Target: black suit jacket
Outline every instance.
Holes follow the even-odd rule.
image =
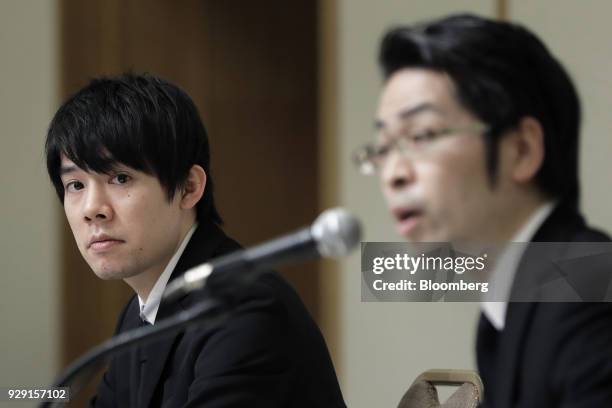
[[[322,335],[292,288],[276,274],[271,272],[260,277],[251,284],[231,317],[222,324],[212,327],[206,325],[133,349],[114,358],[99,387],[98,394],[92,401],[94,407],[345,407],[330,357]],[[175,268],[171,280],[193,267],[223,254],[236,250],[240,247],[213,224],[201,224],[196,230]],[[184,310],[211,295],[205,292],[194,292],[173,303],[160,305],[155,322]],[[120,316],[116,332],[122,332],[138,327],[140,323],[138,299],[134,295]]]
[[[477,342],[477,352],[478,364],[485,388],[485,404],[486,408],[531,407],[543,408],[552,407],[612,407],[612,303],[508,303],[505,327],[500,333],[496,332],[485,317],[481,314]],[[533,242],[594,242],[609,241],[608,236],[586,226],[582,217],[568,205],[559,205],[534,236]],[[517,271],[517,279],[527,268],[524,256]]]

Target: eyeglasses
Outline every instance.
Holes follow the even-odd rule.
[[[404,156],[417,154],[422,156],[432,152],[436,141],[443,137],[463,133],[472,133],[480,135],[488,130],[488,126],[481,123],[476,123],[464,126],[449,127],[437,130],[426,130],[421,132],[405,133],[399,135],[388,142],[383,144],[368,144],[356,150],[353,156],[353,162],[361,173],[365,175],[373,175],[380,169],[391,151],[396,150]]]

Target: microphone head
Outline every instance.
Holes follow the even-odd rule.
[[[339,257],[347,255],[361,240],[361,226],[359,221],[356,217],[346,210],[342,208],[335,208],[327,210],[320,214],[311,227],[311,233],[317,245],[317,249],[320,255],[324,257]]]

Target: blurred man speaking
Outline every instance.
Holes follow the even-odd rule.
[[[411,242],[494,242],[608,241],[607,236],[586,226],[579,212],[578,149],[580,110],[576,91],[567,73],[539,39],[523,27],[469,15],[458,15],[410,27],[399,27],[387,33],[382,43],[380,57],[385,79],[376,117],[376,142],[356,152],[356,160],[361,172],[380,175],[383,193],[399,233]],[[499,303],[482,303],[477,344],[478,366],[485,385],[485,406],[492,407],[595,407],[612,406],[612,307],[605,303]],[[506,272],[510,285],[519,272],[518,262]]]

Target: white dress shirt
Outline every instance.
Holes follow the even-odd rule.
[[[481,302],[481,310],[493,326],[498,330],[502,330],[505,326],[505,322],[507,306],[507,301],[487,301],[487,299],[508,299],[520,260],[528,242],[530,242],[537,231],[551,213],[555,206],[555,202],[547,202],[539,207],[530,217],[526,223],[520,228],[511,241],[515,243],[525,243],[525,245],[508,245],[498,259],[493,270],[489,281],[491,290],[485,295],[485,301]]]
[[[159,277],[152,289],[147,299],[146,303],[138,296],[140,308],[140,319],[154,325],[156,317],[162,298],[164,292],[171,275],[179,260],[184,250],[196,229],[198,225],[196,221],[187,233],[177,250],[172,257],[163,272]]]

